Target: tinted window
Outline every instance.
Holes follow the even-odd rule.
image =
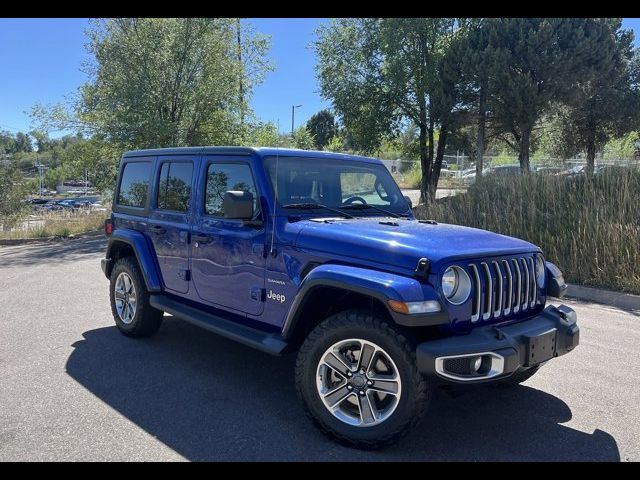
[[[151,162],[130,162],[125,165],[122,173],[118,198],[118,204],[123,206],[138,207],[144,207],[146,203],[149,186],[149,180],[151,168]]]
[[[162,164],[158,187],[157,208],[162,209],[183,212],[188,211],[191,194],[191,190],[193,167],[191,162],[166,162]]]
[[[224,217],[223,204],[223,200],[225,192],[230,190],[239,191],[248,191],[253,195],[254,203],[253,207],[254,213],[257,212],[257,195],[250,167],[246,164],[217,164],[215,163],[210,165],[207,171],[207,175],[205,205],[205,212],[210,215]]]

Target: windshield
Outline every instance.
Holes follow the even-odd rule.
[[[277,162],[277,190],[278,204],[284,208],[297,208],[317,204],[327,208],[347,211],[353,215],[360,215],[362,211],[367,215],[385,216],[389,213],[400,215],[408,213],[409,207],[399,188],[384,165],[348,160],[321,158],[280,157]],[[276,189],[276,157],[268,157],[264,160],[272,188]]]

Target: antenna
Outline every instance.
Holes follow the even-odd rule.
[[[275,256],[274,244],[276,224],[276,208],[278,192],[278,176],[279,154],[279,147],[277,147],[276,154],[275,176],[274,193],[273,211],[272,220],[272,232],[270,248],[270,255]]]

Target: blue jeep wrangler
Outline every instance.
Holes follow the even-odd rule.
[[[575,312],[567,307],[544,306],[548,296],[561,297],[567,287],[559,269],[545,260],[539,248],[527,242],[486,231],[416,219],[392,176],[379,160],[325,152],[235,147],[193,147],[126,152],[122,158],[111,217],[104,223],[109,240],[102,268],[110,283],[111,308],[119,331],[130,337],[151,336],[160,327],[164,312],[273,355],[297,351],[295,384],[307,414],[321,430],[342,443],[361,448],[374,448],[392,443],[415,426],[428,405],[433,389],[443,383],[482,383],[517,384],[534,375],[548,360],[569,352],[578,344],[579,334]]]

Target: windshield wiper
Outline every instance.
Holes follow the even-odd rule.
[[[399,214],[382,208],[374,205],[368,204],[357,204],[353,204],[340,207],[344,209],[362,210],[371,208],[379,211],[395,218],[406,218],[407,214]]]
[[[325,209],[336,213],[346,218],[350,218],[351,219],[355,218],[354,216],[335,208],[329,207],[325,205],[317,203],[294,203],[288,204],[283,206],[282,208],[287,209],[299,209],[304,210],[321,209]]]

